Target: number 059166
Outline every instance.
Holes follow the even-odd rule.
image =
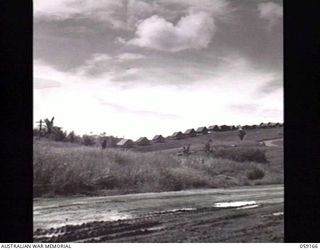
[[[309,249],[317,249],[318,248],[318,244],[300,244],[300,248]]]

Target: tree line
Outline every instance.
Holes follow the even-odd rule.
[[[62,127],[54,126],[54,116],[50,119],[47,118],[38,122],[39,124],[38,128],[33,128],[33,136],[38,139],[44,138],[55,141],[75,143],[81,144],[87,146],[101,145],[103,147],[115,147],[120,140],[121,139],[113,136],[107,136],[105,132],[98,135],[91,135],[86,134],[82,135],[77,135],[74,131],[68,132],[63,130]]]

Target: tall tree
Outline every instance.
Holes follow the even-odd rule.
[[[52,132],[53,126],[54,118],[53,116],[51,120],[50,120],[46,118],[45,121],[44,119],[46,126],[48,135],[49,134],[53,133]]]

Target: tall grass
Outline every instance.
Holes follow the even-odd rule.
[[[255,147],[256,148],[244,147],[245,148],[239,147],[218,147],[213,150],[213,152],[214,156],[226,159],[228,159],[240,162],[249,162],[266,163],[268,162],[266,156],[265,151]]]
[[[268,165],[252,162],[238,162],[227,159],[221,159],[210,156],[202,155],[193,155],[186,157],[181,157],[157,152],[141,153],[116,149],[110,149],[102,150],[98,148],[81,146],[71,147],[63,147],[63,143],[59,144],[52,144],[49,142],[34,142],[34,196],[50,195],[96,194],[104,190],[116,193],[151,192],[188,189],[194,188],[223,187],[235,185],[255,184],[247,176],[248,171],[252,171],[257,168],[268,174]]]

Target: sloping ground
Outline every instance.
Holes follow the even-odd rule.
[[[283,183],[283,146],[269,147],[258,142],[259,139],[274,138],[281,133],[280,129],[261,129],[248,132],[248,137],[236,147],[231,147],[237,137],[232,131],[190,138],[190,140],[198,140],[198,144],[191,144],[191,155],[183,156],[175,155],[181,148],[168,149],[149,152],[136,152],[132,150],[108,149],[103,150],[100,148],[83,146],[77,144],[39,140],[34,141],[33,167],[34,171],[34,196],[47,196],[84,194],[89,195],[134,193],[143,192],[157,192],[173,190],[182,190],[194,188],[209,188],[248,185]],[[207,155],[202,149],[209,136],[213,136],[214,151]],[[162,143],[162,147],[169,146]]]
[[[208,188],[249,185],[283,183],[283,150],[279,147],[266,147],[262,145],[255,147],[235,147],[217,148],[217,154],[206,154],[202,152],[194,153],[188,156],[178,156],[171,153],[166,153],[162,151],[143,153],[113,149],[104,150],[88,147],[66,148],[40,144],[34,144],[34,196],[41,196],[47,195],[52,196],[60,195],[69,196],[77,194],[87,195],[116,194],[181,190],[196,188]]]
[[[199,135],[195,137],[190,137],[178,140],[166,138],[166,141],[163,143],[152,143],[151,145],[141,146],[136,146],[131,150],[142,152],[148,152],[153,151],[175,149],[179,149],[183,146],[190,144],[192,149],[203,147],[204,144],[208,142],[209,139],[212,139],[212,145],[231,145],[233,144],[253,146],[254,145],[258,145],[260,141],[271,139],[279,138],[283,138],[283,128],[268,128],[266,129],[256,129],[246,130],[247,133],[243,141],[241,142],[238,136],[238,132],[236,131],[213,132],[209,134],[205,135]]]

